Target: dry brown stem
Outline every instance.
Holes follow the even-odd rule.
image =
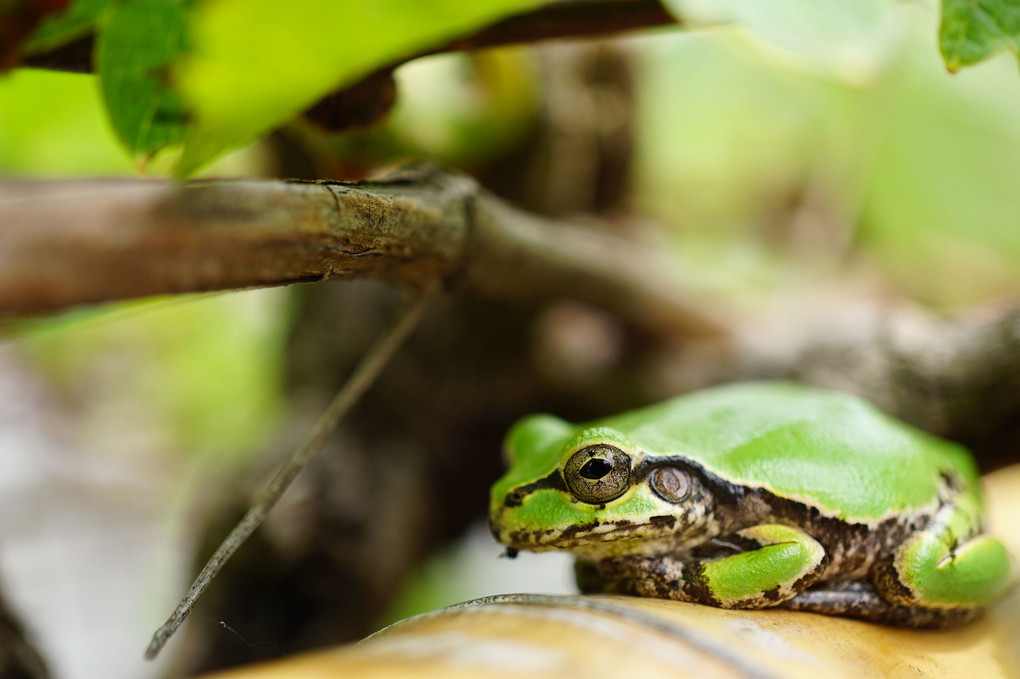
[[[435,279],[477,295],[500,300],[533,302],[569,296],[605,308],[643,327],[712,333],[727,326],[714,305],[704,302],[676,276],[675,265],[655,249],[570,224],[540,219],[513,208],[483,191],[472,178],[416,164],[371,182],[315,182],[264,180],[208,180],[185,183],[132,179],[0,183],[0,311],[24,314],[56,310],[76,305],[144,296],[279,285],[339,278],[375,277],[401,287],[417,288]]]

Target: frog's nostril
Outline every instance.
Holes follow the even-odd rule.
[[[507,494],[504,500],[504,506],[509,508],[512,507],[516,507],[521,505],[527,493],[521,489],[517,489]]]

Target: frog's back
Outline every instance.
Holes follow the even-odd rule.
[[[947,477],[965,485],[976,483],[976,472],[968,452],[958,445],[933,437],[887,416],[855,396],[782,382],[763,382],[728,385],[691,394],[596,423],[622,432],[640,449],[651,455],[682,455],[731,483],[764,488],[789,499],[802,499],[839,518],[864,521],[934,503]]]

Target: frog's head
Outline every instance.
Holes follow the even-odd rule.
[[[576,426],[547,415],[535,415],[518,422],[507,435],[505,450],[511,469],[491,488],[490,527],[496,539],[514,549],[537,551],[563,548],[593,559],[615,554],[664,552],[697,533],[704,532],[713,519],[713,497],[696,475],[676,464],[665,464],[639,450],[620,432],[604,426]]]

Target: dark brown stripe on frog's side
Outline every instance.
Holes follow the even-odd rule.
[[[565,540],[570,540],[580,533],[590,532],[601,525],[599,521],[595,520],[585,523],[571,525],[561,531],[558,539]]]
[[[511,531],[509,534],[509,542],[516,545],[535,544],[539,544],[543,543],[544,539],[557,533],[555,529],[546,529],[542,530],[525,530]]]
[[[569,526],[561,532],[559,538],[562,540],[571,540],[576,538],[583,534],[591,532],[604,525],[612,526],[613,528],[599,535],[603,538],[608,535],[619,535],[637,531],[645,528],[645,524],[623,519],[617,519],[615,520],[605,521],[593,520],[586,523]],[[662,517],[653,517],[652,525],[660,525],[666,522],[658,522],[653,519]]]
[[[533,482],[518,487],[504,497],[504,506],[508,508],[520,506],[522,504],[525,497],[538,490],[545,489],[553,489],[568,493],[568,491],[560,471],[557,469],[546,476]]]
[[[843,574],[865,573],[877,563],[890,557],[896,548],[911,534],[928,525],[941,504],[952,500],[965,484],[951,473],[942,472],[936,499],[932,506],[871,522],[850,522],[823,515],[818,508],[793,500],[780,497],[765,489],[730,483],[685,456],[661,456],[647,458],[634,469],[635,483],[643,482],[655,467],[674,465],[698,476],[710,491],[716,503],[716,517],[726,534],[757,523],[774,522],[799,527],[820,542],[826,550],[829,563],[821,575],[823,579]]]

